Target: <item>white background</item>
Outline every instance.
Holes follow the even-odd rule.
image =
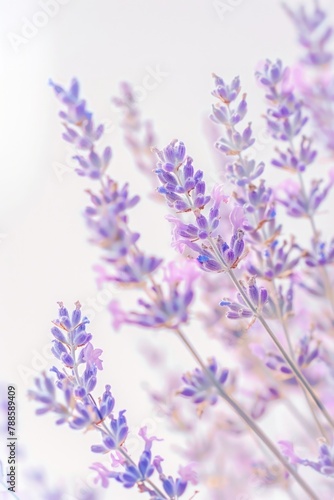
[[[241,0],[221,19],[212,1],[176,0],[96,0],[70,0],[25,43],[15,45],[12,34],[21,35],[26,18],[31,21],[41,8],[36,0],[0,0],[1,11],[0,104],[1,147],[0,154],[0,227],[1,349],[0,366],[2,382],[17,385],[20,444],[26,455],[21,462],[47,471],[50,482],[66,481],[73,495],[76,478],[84,477],[92,460],[89,446],[99,439],[53,426],[53,417],[34,417],[35,404],[27,401],[26,393],[32,379],[22,379],[22,368],[37,368],[36,352],[41,355],[50,341],[49,326],[57,311],[56,300],[63,300],[69,307],[78,299],[82,302],[97,295],[92,265],[98,261],[98,252],[86,243],[87,234],[81,214],[87,197],[82,190],[89,185],[68,169],[60,179],[57,175],[57,164],[65,165],[70,151],[61,139],[61,129],[57,115],[59,107],[47,82],[49,78],[66,86],[74,75],[82,83],[82,92],[97,120],[117,125],[118,116],[110,102],[111,96],[117,94],[119,82],[125,80],[141,86],[149,68],[159,68],[167,74],[154,90],[147,91],[140,104],[145,116],[153,119],[161,147],[175,137],[184,140],[197,166],[206,170],[211,181],[218,178],[207,141],[203,133],[203,124],[213,102],[211,73],[215,72],[228,80],[238,74],[248,95],[249,119],[253,121],[255,131],[262,131],[261,115],[265,108],[260,90],[254,80],[254,70],[260,59],[281,57],[288,65],[295,61],[299,54],[292,25],[282,10],[278,0]],[[121,334],[113,333],[109,313],[103,308],[91,324],[96,346],[103,348],[105,369],[102,373],[99,388],[110,381],[119,409],[127,407],[130,424],[137,427],[153,414],[141,382],[157,382],[154,368],[150,369],[137,347],[145,338],[173,354],[172,366],[180,370],[192,367],[192,362],[175,340],[163,333],[140,332],[126,328]],[[165,207],[152,207],[146,196],[149,185],[137,171],[124,147],[121,130],[110,126],[109,137],[114,153],[110,174],[117,179],[131,181],[131,192],[143,194],[144,202],[133,213],[131,220],[143,233],[143,245],[149,252],[173,256],[169,248],[169,228],[164,219]],[[120,500],[136,498],[136,493],[115,485],[105,497]],[[164,426],[156,421],[156,433],[164,437]],[[39,360],[41,369],[49,367],[45,358]],[[210,346],[203,346],[203,356],[211,353]],[[160,453],[168,454],[168,441]],[[262,152],[264,157],[270,155],[270,147]],[[176,465],[169,464],[170,472],[175,472]],[[198,500],[206,498],[204,493],[198,495]]]

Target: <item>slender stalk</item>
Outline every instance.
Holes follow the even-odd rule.
[[[276,458],[294,478],[302,489],[307,493],[309,497],[315,500],[319,500],[319,498],[307,484],[298,473],[286,460],[279,452],[275,446],[267,436],[255,422],[247,415],[233,398],[227,394],[211,372],[206,367],[201,357],[185,335],[180,329],[175,329],[175,332],[191,354],[206,374],[216,388],[219,394],[228,404],[234,411],[247,425],[261,440]]]
[[[276,299],[276,304],[277,310],[279,317],[279,319],[283,327],[284,334],[287,340],[290,356],[295,364],[295,356],[292,347],[289,333],[286,320],[283,316],[277,300]],[[307,403],[310,409],[312,415],[319,430],[322,435],[328,439],[328,437],[325,430],[321,424],[315,412],[311,400],[310,402],[310,397],[307,392],[304,386],[300,385],[302,389]],[[275,282],[275,278],[272,283],[273,283],[274,291],[277,298],[277,290]]]
[[[325,290],[325,293],[330,303],[331,307],[334,313],[334,297],[332,288],[326,267],[327,266],[319,266],[321,272],[323,277],[323,282]],[[319,231],[317,230],[313,214],[309,212],[309,209],[307,209],[307,217],[310,223],[312,230],[313,235],[315,240],[318,241],[319,237]],[[298,177],[301,188],[303,198],[306,205],[307,203],[307,196],[305,187],[303,177],[300,171],[298,171]],[[295,152],[294,147],[292,141],[290,144],[293,151]]]
[[[244,300],[247,305],[252,311],[267,332],[287,363],[299,382],[301,383],[324,416],[328,423],[334,428],[334,422],[326,409],[321,401],[315,393],[303,375],[296,366],[287,353],[264,318],[261,313],[258,313],[256,309],[251,302],[248,297],[245,293],[243,289],[232,270],[230,268],[227,273]]]

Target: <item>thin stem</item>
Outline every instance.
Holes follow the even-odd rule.
[[[247,305],[252,311],[269,335],[291,369],[296,377],[304,387],[311,397],[317,406],[323,414],[329,424],[334,428],[334,422],[329,414],[323,404],[313,390],[303,375],[296,366],[287,353],[264,318],[261,313],[258,312],[251,302],[238,281],[231,269],[228,269],[227,273]]]
[[[291,358],[295,364],[295,357],[290,339],[290,337],[286,320],[282,313],[277,299],[276,302],[277,311],[279,316],[279,319],[283,327],[284,334],[287,340],[289,350]],[[322,426],[315,412],[311,400],[310,402],[310,397],[307,392],[304,386],[300,385],[301,389],[302,389],[307,403],[310,409],[312,415],[319,430],[322,435],[328,439],[326,432]],[[273,283],[274,291],[277,298],[278,295],[276,286],[274,278]]]
[[[312,213],[310,213],[309,208],[307,201],[307,196],[303,177],[301,172],[298,169],[298,178],[304,202],[307,207],[307,217],[310,223],[315,241],[318,241],[319,237],[319,232],[316,227],[314,217]],[[334,298],[332,289],[327,271],[326,266],[320,266],[321,272],[323,276],[323,281],[325,289],[325,292],[331,306],[333,313],[334,311]],[[294,155],[296,155],[296,151],[292,139],[290,143],[291,150],[293,151]]]
[[[229,405],[234,411],[249,427],[262,441],[265,445],[284,467],[295,479],[303,490],[307,493],[309,497],[315,500],[319,500],[317,496],[297,472],[285,459],[279,452],[275,446],[261,429],[242,409],[234,399],[227,394],[211,372],[208,369],[200,356],[188,339],[180,329],[175,329],[175,332],[197,362],[216,388],[219,394]]]

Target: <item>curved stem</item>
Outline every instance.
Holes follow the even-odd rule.
[[[175,332],[197,362],[206,374],[216,388],[219,394],[228,404],[234,411],[249,427],[260,439],[287,471],[293,476],[303,490],[307,493],[309,497],[315,500],[320,500],[317,496],[297,472],[278,451],[276,447],[261,429],[242,409],[234,399],[227,394],[211,372],[205,365],[202,359],[196,350],[184,334],[180,329],[175,329]]]

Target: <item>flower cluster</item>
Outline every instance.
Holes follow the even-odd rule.
[[[133,157],[136,165],[141,172],[146,176],[155,187],[155,177],[153,170],[155,163],[155,156],[152,150],[153,146],[156,145],[156,136],[154,131],[152,122],[148,120],[143,119],[135,98],[135,93],[130,83],[122,82],[120,86],[120,95],[111,99],[121,114],[121,120],[120,124],[124,132],[124,136],[125,142]],[[160,197],[155,196],[154,198],[156,201],[160,200]]]
[[[114,406],[114,399],[110,391],[110,386],[107,385],[98,405],[93,402],[91,394],[97,384],[97,371],[102,370],[101,349],[95,349],[91,343],[92,335],[86,332],[86,326],[89,322],[87,318],[81,316],[80,305],[78,301],[71,317],[62,302],[59,302],[59,318],[55,320],[51,332],[54,337],[52,351],[54,355],[62,364],[62,371],[55,366],[50,369],[56,374],[56,381],[44,373],[42,378],[36,379],[36,388],[29,391],[29,396],[43,405],[37,409],[37,414],[43,414],[49,412],[55,413],[58,417],[56,422],[58,425],[66,423],[73,429],[87,429],[104,421],[111,416]]]
[[[87,135],[89,131],[94,129],[92,113],[86,111],[86,102],[79,97],[79,83],[74,79],[68,92],[60,86],[52,83],[57,96],[66,109],[58,114],[64,121],[66,131],[64,138],[80,149],[87,152],[88,156],[74,156],[81,168],[77,169],[78,174],[87,176],[100,181],[101,187],[100,192],[88,190],[91,202],[90,206],[86,207],[85,218],[91,234],[90,241],[103,250],[104,254],[103,258],[105,262],[113,264],[113,275],[107,271],[103,271],[103,280],[129,284],[141,283],[161,264],[162,260],[156,257],[143,254],[136,245],[140,235],[129,229],[127,211],[137,205],[140,196],[130,196],[127,184],[120,188],[117,183],[106,175],[106,170],[111,159],[111,148],[107,147],[100,158],[95,150],[95,142],[102,137],[104,129],[101,124],[97,129],[98,133]],[[69,127],[76,126],[76,131]]]
[[[295,347],[295,356],[296,362],[301,371],[305,374],[312,384],[318,382],[321,376],[322,372],[320,371],[309,369],[314,367],[314,361],[320,360],[321,352],[319,345],[319,341],[315,340],[312,335],[305,335],[299,339]],[[257,345],[253,347],[253,352],[264,361],[266,366],[271,370],[279,374],[281,379],[290,383],[297,383],[290,367],[286,363],[284,359],[279,353],[271,351],[267,351],[261,346]]]
[[[139,298],[138,303],[142,310],[125,312],[121,310],[115,301],[110,304],[110,309],[113,314],[119,317],[119,321],[113,324],[118,327],[121,323],[134,324],[150,328],[163,328],[176,329],[182,324],[187,323],[189,316],[189,309],[194,297],[194,284],[198,277],[198,270],[195,263],[188,261],[182,266],[172,262],[163,267],[164,277],[162,283],[158,285],[154,280],[152,288],[147,289],[147,298]]]
[[[158,167],[155,171],[160,181],[164,185],[157,190],[166,197],[168,205],[175,209],[177,213],[191,212],[193,216],[193,223],[187,223],[176,217],[168,217],[174,225],[173,233],[178,247],[183,244],[187,246],[197,254],[197,259],[203,270],[210,272],[221,272],[237,267],[240,261],[245,255],[244,232],[242,228],[234,225],[232,235],[228,244],[225,238],[220,234],[221,228],[220,223],[222,208],[222,204],[229,200],[220,186],[215,187],[210,196],[206,194],[206,186],[203,180],[203,172],[199,170],[195,171],[190,157],[186,157],[186,151],[183,142],[174,141],[161,151],[156,151],[159,159]],[[203,213],[205,207],[210,203],[208,214]]]
[[[287,241],[281,243],[277,239],[271,242],[266,249],[261,251],[256,249],[253,251],[256,253],[258,260],[258,265],[256,265],[252,262],[246,267],[250,274],[263,278],[267,280],[271,281],[277,278],[284,278],[290,276],[296,266],[300,260],[302,254],[298,245],[292,240],[289,245]]]
[[[301,5],[296,10],[292,10],[288,5],[284,4],[285,9],[297,29],[299,42],[307,53],[302,61],[309,65],[320,66],[330,62],[333,58],[333,55],[326,46],[334,30],[329,26],[327,26],[327,17],[325,11],[315,2],[314,10],[311,14],[307,12],[305,6]]]
[[[274,139],[289,145],[284,151],[277,150],[277,157],[272,161],[273,165],[282,168],[286,168],[296,171],[304,171],[306,167],[313,163],[317,153],[312,149],[310,140],[302,138],[298,151],[293,144],[294,139],[298,136],[304,127],[308,120],[303,111],[303,104],[289,87],[288,76],[288,69],[283,67],[282,61],[279,60],[274,63],[267,60],[261,70],[256,73],[257,80],[265,89],[266,93],[266,97],[270,106],[267,111],[266,118],[268,129]]]
[[[56,381],[50,376],[44,374],[42,379],[36,379],[36,389],[29,391],[29,397],[43,405],[35,412],[40,415],[50,411],[58,416],[57,425],[67,423],[72,429],[94,429],[100,432],[102,443],[91,447],[91,452],[103,454],[113,452],[117,453],[116,457],[111,455],[111,470],[106,469],[104,465],[97,463],[93,464],[92,469],[96,471],[104,487],[108,486],[108,478],[112,478],[123,484],[124,488],[131,488],[137,485],[140,491],[150,494],[150,500],[172,500],[176,494],[180,497],[184,492],[187,486],[188,480],[180,477],[175,480],[171,477],[166,478],[162,473],[161,464],[161,457],[157,456],[152,459],[151,446],[156,437],[147,437],[147,428],[141,428],[139,433],[145,444],[137,465],[127,453],[125,443],[129,433],[129,429],[125,415],[125,410],[118,411],[118,416],[114,415],[115,400],[111,392],[111,386],[107,384],[103,393],[96,404],[93,394],[97,381],[97,370],[102,370],[101,349],[94,349],[91,343],[92,335],[86,332],[87,317],[81,318],[80,305],[78,301],[71,315],[61,302],[59,302],[59,317],[54,322],[54,326],[51,331],[54,338],[52,351],[56,358],[61,361],[63,366],[61,370],[55,367],[50,370],[56,373]],[[164,492],[150,480],[155,470],[158,472]],[[113,470],[121,464],[125,471],[120,473]],[[62,393],[62,400],[60,403],[59,393]]]
[[[63,136],[64,140],[72,144],[81,154],[74,157],[78,163],[77,173],[82,176],[86,176],[92,179],[101,179],[110,162],[112,154],[110,146],[103,149],[102,154],[98,154],[95,149],[97,143],[102,136],[104,131],[104,125],[95,126],[92,115],[86,108],[86,101],[80,98],[80,90],[78,81],[73,79],[68,91],[59,85],[50,81],[57,97],[65,107],[65,110],[60,112],[59,115],[63,121],[65,129]]]
[[[248,279],[247,285],[242,282],[240,283],[244,294],[238,293],[237,296],[238,303],[230,300],[231,299],[224,298],[220,303],[220,305],[229,309],[226,315],[228,319],[256,318],[258,313],[265,312],[268,302],[272,302],[268,295],[268,291],[263,287],[259,287],[256,283],[256,279],[252,277]],[[245,297],[249,298],[252,307],[251,309],[248,302],[246,304]]]
[[[225,369],[218,369],[218,365],[215,358],[211,358],[208,363],[207,367],[207,371],[197,368],[193,372],[184,374],[181,380],[184,382],[185,386],[177,392],[187,398],[191,398],[194,403],[198,405],[204,402],[208,403],[210,406],[216,404],[218,398],[216,385],[213,382],[213,378],[217,385],[221,385],[223,387],[228,377],[229,370]]]
[[[313,461],[306,459],[301,458],[295,453],[293,444],[288,441],[280,441],[281,448],[284,455],[289,458],[292,464],[297,465],[302,465],[310,467],[321,474],[326,476],[330,478],[334,478],[334,447],[329,445],[328,443],[320,443],[318,461]]]
[[[230,83],[214,73],[212,126],[222,129],[215,145],[223,160],[227,182],[233,186],[209,185],[203,171],[196,168],[182,141],[174,140],[161,150],[153,146],[155,140],[151,123],[142,120],[131,87],[123,83],[120,97],[113,101],[121,111],[126,143],[138,168],[159,183],[155,196],[165,200],[172,213],[166,217],[172,226],[173,245],[182,255],[174,262],[163,264],[162,259],[143,252],[138,244],[141,235],[130,227],[127,213],[139,204],[139,197],[132,194],[127,183],[122,186],[106,174],[112,156],[110,147],[100,148],[104,132],[102,124],[97,126],[80,95],[78,82],[74,79],[69,90],[51,83],[64,109],[59,113],[65,129],[63,137],[76,148],[77,173],[91,179],[99,188],[87,191],[91,201],[84,212],[92,243],[103,252],[104,267],[99,266],[100,282],[117,282],[125,294],[130,289],[137,294],[137,307],[123,309],[119,302],[113,300],[108,306],[115,328],[124,325],[172,332],[196,361],[198,367],[182,376],[176,368],[171,376],[162,355],[154,364],[167,382],[167,391],[156,389],[154,403],[162,405],[173,430],[188,432],[192,444],[191,449],[181,451],[193,461],[201,457],[201,473],[207,498],[236,497],[236,491],[224,481],[230,468],[247,477],[251,470],[263,487],[282,487],[289,492],[291,479],[295,480],[307,498],[318,499],[308,479],[299,474],[297,465],[308,466],[328,477],[333,477],[333,451],[329,445],[334,430],[330,335],[333,328],[334,298],[332,292],[333,241],[316,228],[314,218],[330,195],[334,177],[331,173],[329,181],[315,180],[305,186],[305,176],[321,155],[320,148],[305,134],[315,117],[305,113],[307,107],[293,82],[294,75],[279,60],[273,63],[266,59],[255,76],[265,91],[268,107],[265,118],[270,135],[280,146],[273,151],[272,165],[294,178],[275,188],[265,178],[265,163],[254,153],[256,146],[255,135],[248,117],[248,101],[237,76]],[[143,427],[139,430],[141,446],[135,456],[129,455],[130,431],[125,410],[118,410],[109,384],[97,400],[94,395],[99,371],[103,367],[100,350],[93,346],[87,318],[82,318],[78,302],[72,314],[59,302],[59,318],[54,321],[52,353],[62,366],[51,368],[51,375],[44,373],[29,394],[39,405],[37,414],[51,412],[57,415],[57,424],[66,424],[77,430],[96,430],[98,437],[91,448],[92,453],[107,456],[107,461],[94,463],[95,481],[106,488],[113,481],[144,494],[152,500],[178,500],[197,480],[191,466],[181,467],[176,476],[167,475],[162,466],[163,458],[153,452],[158,440]],[[267,412],[269,420],[277,407],[285,405],[296,422],[296,443],[305,430],[314,438],[321,434],[326,438],[317,461],[297,457],[290,441],[282,441],[282,452],[262,429],[261,417]],[[318,70],[333,59],[327,45],[332,30],[326,28],[325,14],[317,4],[311,16],[302,8],[295,12],[286,8],[298,28],[299,38],[307,53],[303,63]],[[205,362],[197,345],[198,339],[193,321],[199,320],[207,335],[215,337],[217,351]],[[276,460],[271,464],[248,446],[246,430],[250,430]],[[306,217],[312,228],[310,248],[305,249],[298,238],[297,218]],[[286,235],[277,205],[283,205],[296,226],[293,237]],[[327,304],[304,300],[306,293],[329,299]],[[221,443],[233,467],[222,465]],[[309,404],[311,421],[298,410]],[[204,407],[216,405],[218,398],[224,403],[203,414]],[[280,430],[287,440],[288,426]],[[202,293],[195,304],[197,287]],[[152,164],[154,154],[157,158],[156,167]],[[191,327],[191,341],[186,330]],[[204,418],[198,423],[195,414]]]
[[[243,157],[242,153],[252,146],[256,140],[252,136],[251,123],[241,132],[236,131],[236,125],[242,121],[247,112],[247,107],[246,94],[243,95],[239,103],[235,103],[235,109],[230,105],[236,101],[241,89],[240,80],[237,76],[229,85],[220,76],[214,75],[215,88],[211,94],[218,99],[218,103],[213,105],[211,119],[216,123],[223,125],[226,130],[226,134],[217,141],[216,146],[218,150],[229,156],[237,158],[233,164],[229,163],[226,168],[227,172],[227,178],[232,182],[240,186],[243,186],[252,182],[262,174],[264,170],[264,162],[257,163],[254,160]]]

